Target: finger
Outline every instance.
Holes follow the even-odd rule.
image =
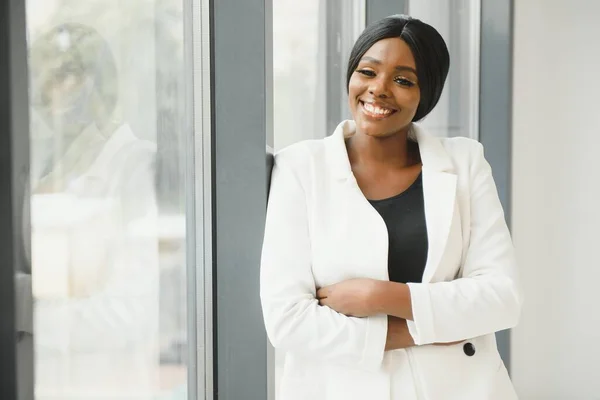
[[[328,297],[328,293],[327,288],[319,288],[316,293],[316,297],[319,299],[322,299]]]
[[[328,306],[329,303],[326,298],[322,298],[324,299],[319,299],[319,305],[322,306]]]

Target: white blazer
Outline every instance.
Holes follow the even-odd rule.
[[[517,398],[497,349],[494,332],[515,326],[519,318],[521,303],[513,246],[489,166],[479,143],[468,138],[435,138],[413,123],[411,134],[418,141],[421,155],[425,210],[429,247],[422,283],[410,283],[414,320],[407,323],[417,347],[385,352],[387,316],[380,315],[364,318],[347,317],[319,304],[315,297],[316,289],[358,276],[388,281],[388,237],[384,221],[363,195],[352,173],[344,140],[355,133],[354,121],[343,121],[331,136],[321,140],[306,141],[290,146],[277,154],[273,171],[261,265],[261,298],[266,328],[272,344],[287,353],[278,400],[411,400],[509,400]],[[434,346],[430,343],[464,340],[471,345]]]

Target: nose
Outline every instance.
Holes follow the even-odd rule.
[[[386,98],[390,97],[390,94],[385,79],[380,78],[378,79],[372,79],[368,90],[371,95],[375,97],[382,98]]]

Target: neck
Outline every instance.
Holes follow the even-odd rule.
[[[409,129],[404,130],[389,136],[383,137],[374,137],[358,132],[347,141],[348,154],[352,166],[357,166],[389,167],[396,168],[403,168],[418,162],[412,153],[412,146],[409,145],[408,135]]]

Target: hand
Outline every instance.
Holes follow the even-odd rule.
[[[344,315],[355,317],[366,317],[378,313],[373,309],[372,302],[373,295],[377,292],[377,286],[379,281],[373,279],[361,278],[351,279],[332,285],[321,288],[317,290],[317,298],[321,306],[326,306]]]

